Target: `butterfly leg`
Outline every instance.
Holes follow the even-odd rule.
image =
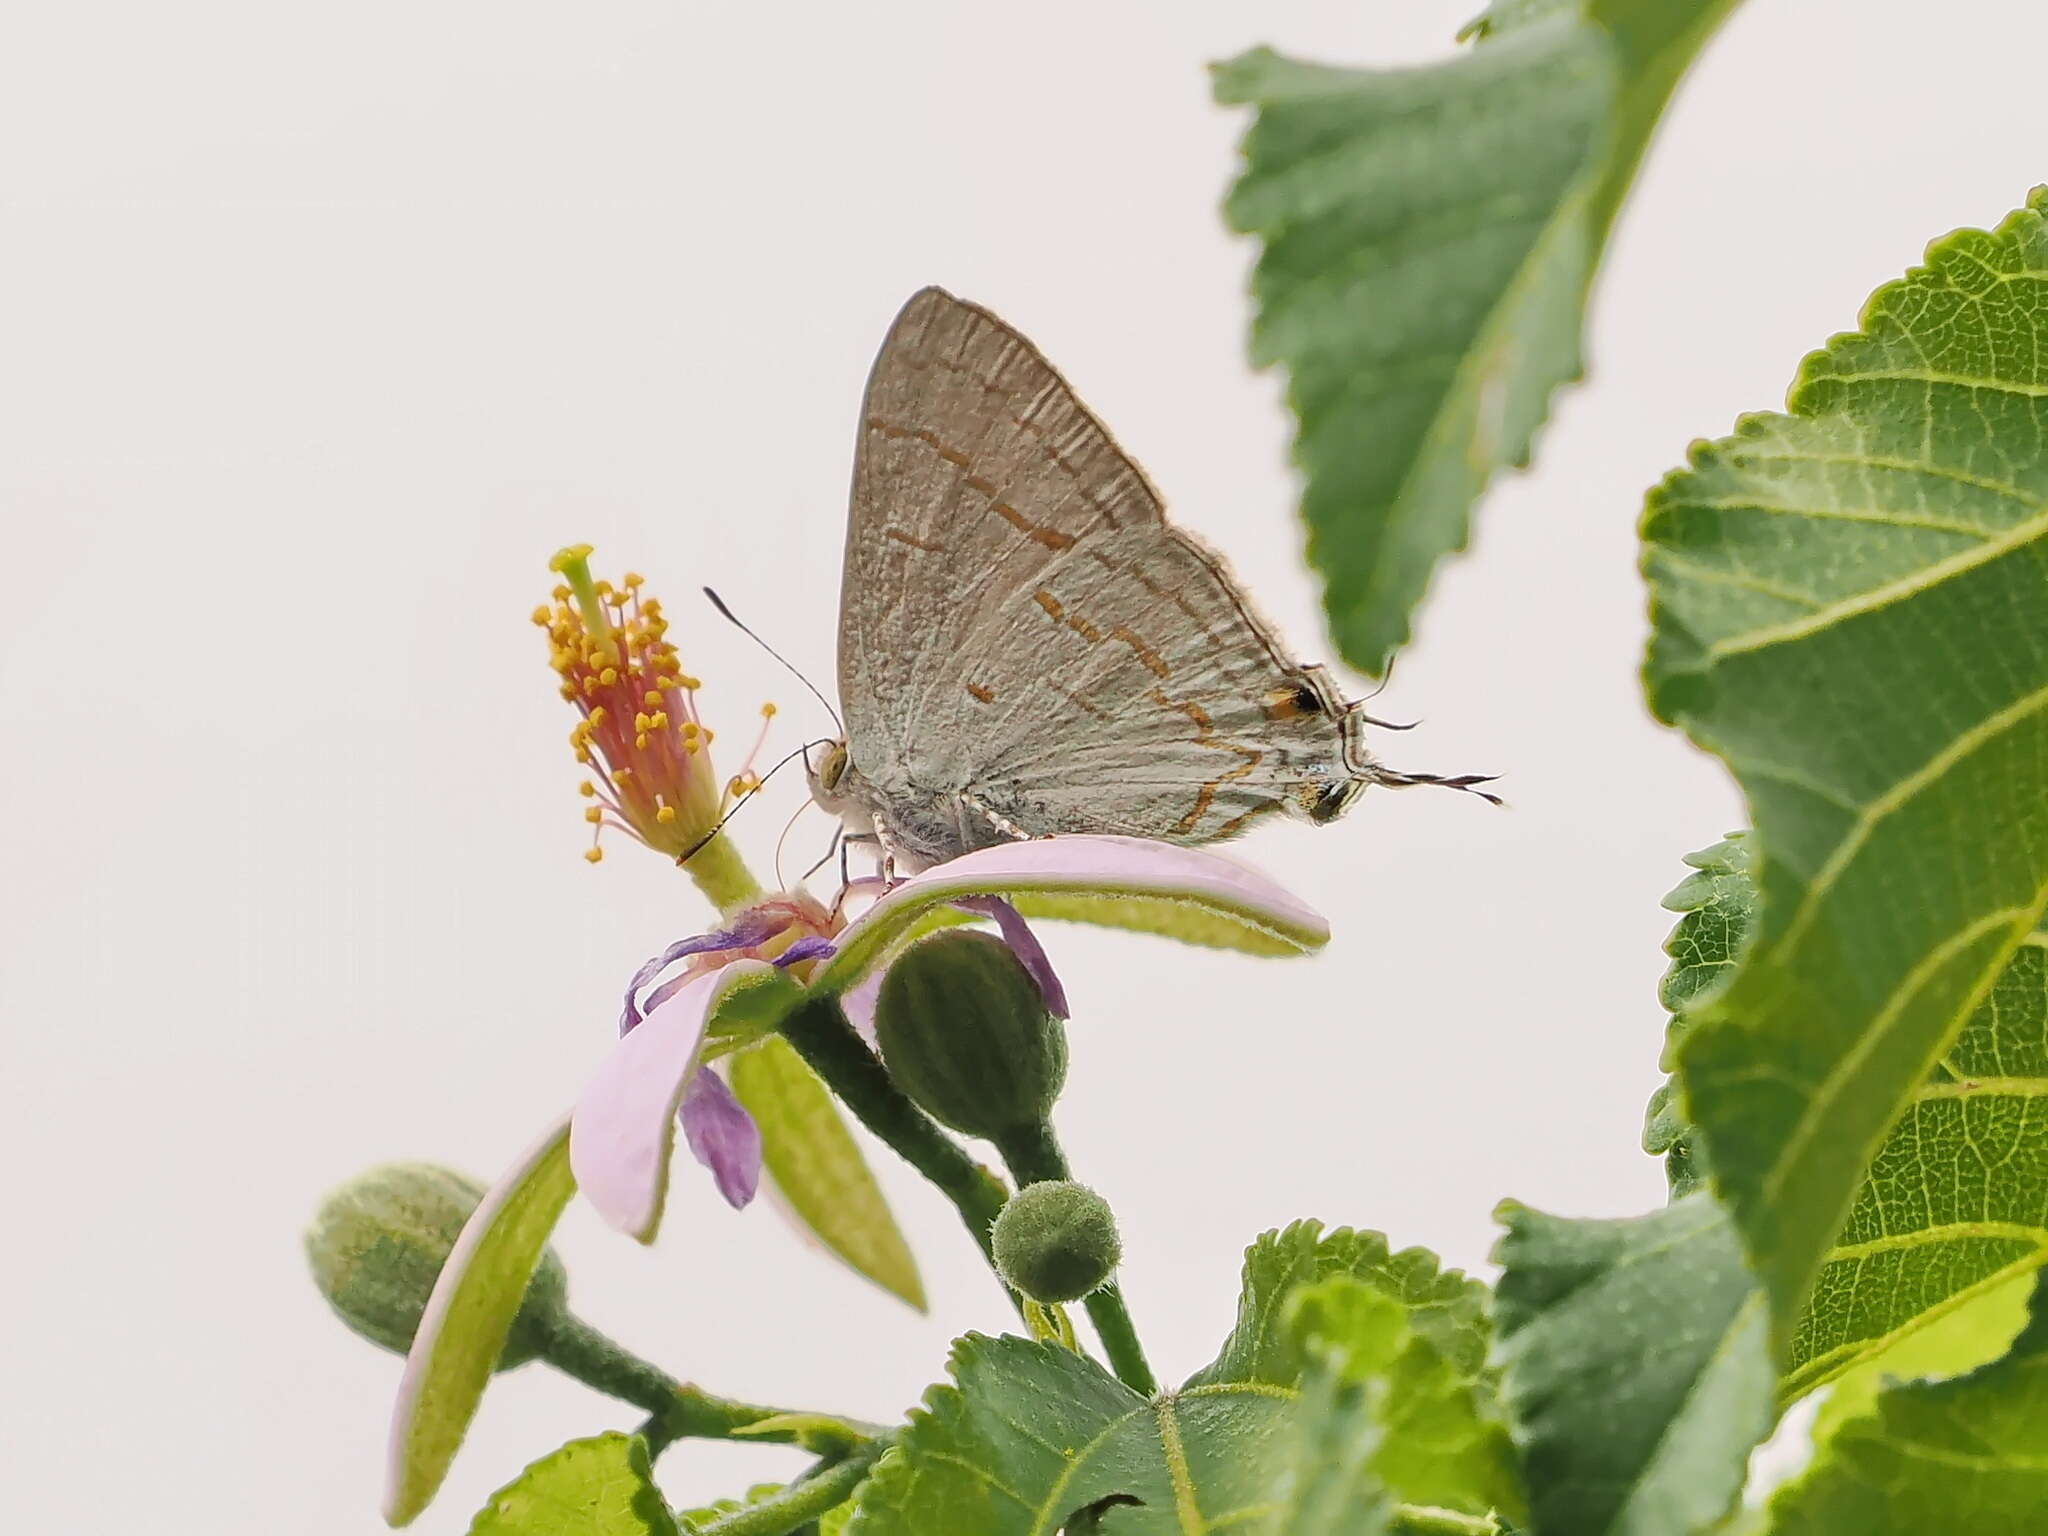
[[[999,834],[1012,841],[1029,841],[1034,836],[972,794],[962,791],[959,796],[961,803],[971,809]]]

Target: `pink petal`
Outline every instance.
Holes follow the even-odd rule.
[[[704,1026],[723,997],[736,984],[775,971],[763,961],[739,960],[690,980],[619,1040],[581,1096],[573,1114],[570,1147],[571,1166],[580,1187],[607,1222],[643,1242],[651,1242],[660,1224],[680,1106],[699,1067]]]
[[[1076,835],[1029,840],[971,852],[899,883],[837,937],[838,952],[813,979],[814,987],[844,992],[883,962],[927,910],[966,897],[993,895],[1008,898],[1029,915],[1047,914],[1119,927],[1148,929],[1177,937],[1269,955],[1297,954],[1321,947],[1330,935],[1322,916],[1267,877],[1218,854],[1147,839],[1101,835]]]

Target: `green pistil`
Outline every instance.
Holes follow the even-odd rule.
[[[608,652],[616,654],[612,641],[612,628],[588,565],[593,546],[582,544],[563,548],[550,560],[550,570],[562,576],[569,586],[589,633]]]

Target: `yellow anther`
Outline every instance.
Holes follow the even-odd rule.
[[[629,589],[636,589],[644,583],[644,577],[639,573],[628,571],[623,578],[623,585]]]
[[[773,719],[777,713],[777,706],[771,701],[765,701],[761,707],[760,713],[764,719]]]
[[[577,697],[577,690],[574,683],[565,680],[558,689],[560,696],[565,700],[573,702]]]
[[[643,696],[643,704],[650,709],[661,707],[665,701],[663,693],[657,689],[648,689]]]
[[[635,776],[631,766],[621,766],[613,769],[612,778],[622,783],[632,780]]]
[[[663,824],[671,824],[677,820],[677,812],[673,806],[662,805],[658,810],[656,814],[657,821]]]
[[[696,691],[702,687],[701,681],[693,676],[679,673],[676,679],[677,685],[687,691]]]
[[[599,675],[599,682],[605,686],[611,686],[617,682],[618,674],[616,667],[606,666]]]
[[[608,718],[608,709],[601,704],[592,708],[588,718],[589,725],[595,727],[604,723]]]
[[[603,851],[601,847],[593,846],[585,851],[584,858],[589,862],[593,864],[601,862],[603,857]]]
[[[578,787],[578,794],[586,798],[594,798],[598,792],[595,783],[589,780],[583,780]]]
[[[652,716],[647,727],[650,730],[657,730],[665,728],[669,722],[669,718],[665,711],[657,711]]]
[[[551,597],[556,603],[566,605],[572,594],[571,590],[567,585],[557,584],[551,591]]]
[[[584,818],[587,823],[594,825],[601,823],[604,813],[601,807],[593,805],[587,808],[584,813]]]
[[[636,736],[635,744],[637,750],[645,750],[649,742],[649,738],[646,734],[642,733]]]
[[[531,621],[539,626],[546,627],[552,623],[552,610],[546,605],[539,605],[531,613]]]
[[[644,712],[636,713],[634,723],[636,731],[645,732],[651,728],[651,720],[649,715]]]

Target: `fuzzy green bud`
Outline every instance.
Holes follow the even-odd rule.
[[[1070,1181],[1047,1181],[1024,1186],[1004,1207],[993,1226],[992,1243],[996,1265],[1002,1278],[1015,1289],[1039,1303],[1052,1304],[1076,1301],[1106,1282],[1121,1259],[1121,1241],[1109,1205],[1092,1190]]]
[[[390,1164],[370,1169],[327,1195],[304,1239],[315,1282],[338,1316],[356,1333],[393,1352],[408,1352],[436,1280],[463,1227],[485,1193],[483,1187],[457,1173],[428,1164]],[[496,1369],[508,1370],[542,1354],[550,1333],[566,1315],[566,1272],[551,1247],[547,1249],[529,1285]]]
[[[1068,1051],[1063,1023],[1049,1012],[1038,984],[1001,939],[985,933],[949,929],[923,940],[898,959],[883,981],[875,1012],[878,1043],[890,1075],[909,1097],[939,1121],[967,1135],[995,1139],[1044,1123],[1065,1081]]]

